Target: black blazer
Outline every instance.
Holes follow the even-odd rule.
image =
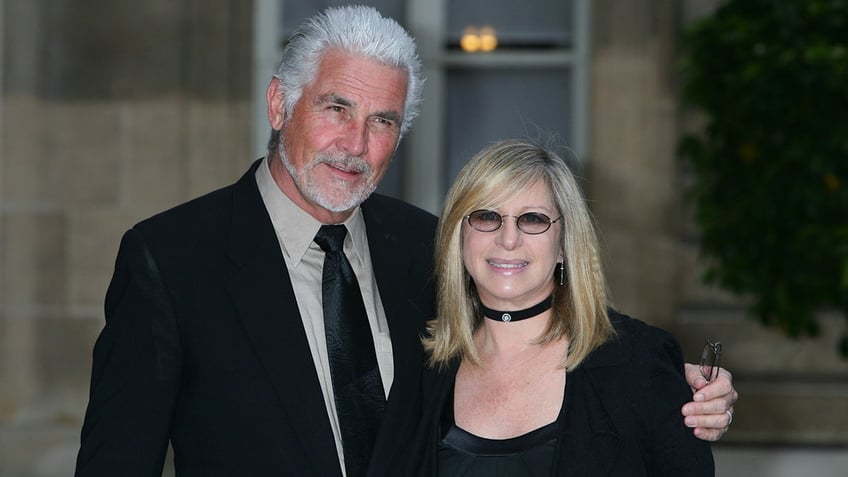
[[[714,476],[714,464],[709,443],[695,438],[691,429],[685,427],[680,410],[683,404],[691,400],[691,392],[685,380],[680,346],[670,333],[612,311],[610,316],[618,334],[616,338],[593,351],[579,367],[568,374],[553,467],[550,476]],[[442,372],[424,370],[422,398],[414,404],[421,407],[422,420],[408,440],[409,447],[392,458],[392,464],[380,464],[386,475],[433,476],[437,475],[437,446],[441,436],[440,421],[445,406],[449,406],[459,360]]]
[[[124,234],[105,302],[106,324],[95,345],[90,400],[86,413],[76,469],[77,476],[161,476],[169,439],[173,446],[177,476],[341,476],[341,472],[325,406],[286,266],[271,222],[257,189],[254,173],[261,159],[236,183],[141,222]],[[374,455],[395,453],[393,414],[407,412],[399,389],[415,389],[423,357],[419,336],[426,319],[433,316],[432,247],[436,217],[402,202],[375,194],[362,205],[374,270],[393,342],[395,378]]]

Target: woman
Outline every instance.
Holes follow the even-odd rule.
[[[533,144],[515,140],[496,143],[477,154],[460,173],[447,197],[437,235],[438,316],[429,325],[429,336],[424,339],[430,366],[423,380],[424,415],[412,440],[407,475],[473,476],[508,475],[652,475],[714,475],[710,444],[697,439],[684,425],[679,408],[692,397],[684,376],[681,348],[670,334],[609,309],[593,223],[575,179],[559,156]]]

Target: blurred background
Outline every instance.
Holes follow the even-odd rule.
[[[727,81],[708,82],[718,65],[698,69],[692,62],[733,56],[709,53],[714,32],[689,33],[695,25],[713,17],[726,2],[711,0],[363,0],[404,25],[417,39],[427,78],[423,111],[403,143],[380,190],[438,213],[442,197],[459,168],[480,148],[499,137],[527,137],[547,142],[565,156],[579,174],[602,234],[613,297],[620,310],[675,333],[689,362],[697,362],[706,339],[722,341],[722,365],[730,369],[740,395],[731,431],[714,447],[718,476],[844,475],[848,464],[848,360],[841,356],[848,303],[848,258],[847,206],[814,207],[804,198],[805,210],[825,210],[831,238],[803,249],[815,253],[839,245],[824,263],[844,266],[844,275],[793,278],[774,303],[812,303],[793,314],[765,299],[753,280],[733,268],[718,237],[736,237],[735,256],[756,257],[767,251],[772,262],[815,262],[779,254],[784,234],[761,245],[756,237],[770,235],[758,221],[758,235],[732,235],[746,224],[716,228],[709,197],[727,189],[741,205],[749,195],[766,197],[754,211],[735,210],[753,223],[765,215],[786,222],[787,209],[778,202],[802,184],[784,180],[776,195],[753,194],[757,185],[722,182],[703,165],[729,142],[715,126],[732,123],[737,129],[757,131],[759,120],[739,114],[724,122],[711,92],[731,94],[729,105],[771,104],[752,87],[735,99]],[[304,18],[327,6],[348,2],[308,0],[0,0],[0,477],[71,476],[87,399],[92,347],[104,321],[102,305],[122,232],[143,218],[236,180],[263,151],[269,134],[263,97],[284,41]],[[826,5],[826,16],[834,19],[835,46],[823,54],[837,65],[834,79],[845,100],[848,78],[848,4],[838,0],[799,2],[746,0],[747,5]],[[844,202],[848,181],[848,134],[819,168],[826,191]],[[731,177],[778,177],[764,169],[752,176],[749,169],[778,161],[750,144],[740,145],[744,162],[731,167]],[[817,91],[815,83],[797,85],[766,77],[773,98],[803,99],[801,88]],[[747,36],[763,35],[751,52],[770,51],[771,39],[803,44],[805,38],[782,38],[783,31],[741,27]],[[797,127],[773,140],[783,151]],[[779,269],[766,267],[765,277],[781,286]],[[779,316],[770,327],[753,317],[752,310],[764,317]],[[797,299],[790,292],[811,282],[814,286]],[[800,14],[785,11],[788,28]],[[734,30],[720,29],[731,39],[745,36]],[[749,81],[756,73],[740,67]]]

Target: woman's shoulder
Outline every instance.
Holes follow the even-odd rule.
[[[670,339],[671,340],[675,339],[671,333],[661,328],[649,324],[645,322],[614,310],[609,310],[609,317],[618,335],[624,339],[632,341],[636,341],[654,343],[660,343]]]
[[[608,314],[616,334],[608,341],[592,352],[583,363],[587,367],[601,367],[621,365],[643,362],[648,358],[657,357],[670,358],[674,360],[682,359],[682,355],[678,341],[670,332],[648,324],[640,320],[614,310],[610,309]]]

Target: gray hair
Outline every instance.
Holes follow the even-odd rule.
[[[382,16],[374,7],[358,6],[329,7],[303,23],[291,38],[283,52],[276,78],[280,80],[280,86],[285,98],[285,114],[290,115],[301,96],[304,88],[314,80],[323,54],[329,49],[338,49],[372,59],[382,64],[404,70],[407,74],[407,90],[403,117],[400,127],[400,139],[404,136],[417,114],[421,100],[423,81],[421,74],[421,65],[413,38],[395,20]],[[272,136],[272,144],[276,142]]]

